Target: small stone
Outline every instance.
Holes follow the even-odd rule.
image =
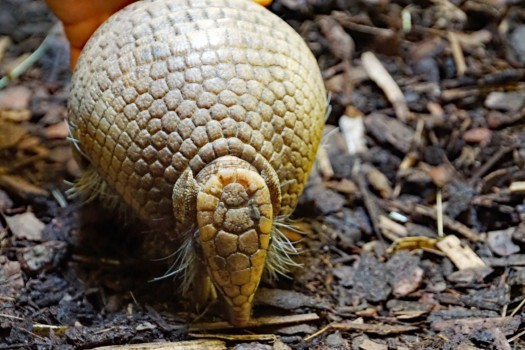
[[[508,256],[516,253],[520,251],[520,247],[512,242],[512,236],[516,228],[512,227],[505,230],[501,230],[488,232],[487,243],[490,249],[495,253],[501,256]]]
[[[488,143],[492,134],[491,130],[487,128],[476,128],[468,130],[463,134],[463,139],[465,142],[472,143]]]
[[[520,110],[524,106],[525,102],[525,92],[498,92],[496,91],[489,94],[485,100],[485,107],[489,108],[509,112],[516,112]]]
[[[519,25],[510,35],[510,39],[511,45],[508,45],[512,48],[513,48],[516,53],[516,57],[520,60],[522,64],[525,64],[525,25]]]

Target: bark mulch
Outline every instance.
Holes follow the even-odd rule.
[[[84,349],[123,344],[150,343],[136,348],[207,349],[482,349],[524,349],[525,214],[525,2],[517,0],[438,0],[415,2],[387,0],[275,0],[270,9],[286,20],[302,35],[317,58],[331,97],[331,111],[315,168],[295,214],[297,226],[308,234],[299,245],[303,252],[297,259],[304,267],[294,269],[291,277],[262,283],[257,296],[252,326],[236,330],[220,319],[215,304],[204,310],[194,310],[191,302],[176,295],[177,281],[149,282],[164,272],[166,262],[152,261],[154,248],[165,245],[144,233],[130,217],[118,222],[94,203],[82,207],[81,200],[68,198],[67,191],[81,171],[72,157],[66,120],[69,78],[67,42],[42,0],[2,0],[0,7],[0,349]],[[23,68],[36,55],[36,63]]]

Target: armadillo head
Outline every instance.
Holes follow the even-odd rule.
[[[185,173],[182,177],[186,193],[195,193],[194,199],[189,201],[190,195],[186,199],[186,207],[196,208],[196,219],[198,231],[195,238],[201,260],[206,266],[209,278],[224,300],[228,311],[230,323],[239,326],[245,325],[250,318],[253,299],[264,269],[271,236],[274,214],[277,206],[271,202],[279,199],[280,193],[275,193],[274,189],[279,187],[274,183],[276,176],[268,176],[267,172],[262,173],[248,163],[235,157],[225,156],[206,166],[194,179],[190,179],[191,173]]]

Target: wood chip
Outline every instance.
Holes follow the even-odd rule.
[[[492,330],[492,334],[494,338],[494,344],[496,349],[501,350],[512,350],[512,348],[509,343],[509,342],[500,328],[496,328]]]
[[[373,341],[369,339],[365,339],[359,346],[359,349],[366,350],[388,350],[388,346],[387,345],[378,343]]]
[[[487,237],[487,244],[492,251],[498,255],[503,256],[508,256],[520,252],[520,247],[512,242],[512,237],[517,228],[512,227],[505,230],[501,230],[488,232]]]
[[[453,235],[447,236],[436,244],[437,247],[446,254],[446,255],[454,264],[459,270],[474,268],[479,268],[486,267],[485,263],[481,259],[469,246],[463,245],[457,237]]]
[[[316,159],[318,163],[319,169],[324,179],[331,179],[334,175],[334,171],[329,158],[326,148],[320,147],[317,152]]]
[[[402,238],[407,236],[408,234],[406,227],[392,220],[384,215],[379,215],[379,228],[382,234],[390,240],[395,242]]]
[[[463,76],[465,74],[466,70],[466,66],[464,54],[458,39],[455,33],[453,32],[448,32],[448,39],[451,46],[451,49],[454,60],[456,67],[457,72],[459,76]]]
[[[286,324],[293,323],[303,323],[308,322],[315,321],[319,320],[319,316],[315,313],[309,313],[307,314],[294,315],[286,316],[273,316],[256,318],[252,318],[244,328],[253,328],[265,326]],[[189,327],[189,331],[193,332],[197,331],[212,330],[229,329],[236,328],[227,322],[209,322],[207,323],[198,323],[194,324]]]
[[[435,304],[418,301],[407,301],[392,299],[387,302],[387,306],[390,311],[393,312],[396,317],[401,320],[406,320],[420,317],[423,315],[427,314],[431,311]]]
[[[5,149],[11,148],[21,141],[23,137],[27,134],[27,130],[21,126],[17,124],[5,122],[0,122],[0,150]]]
[[[388,99],[393,105],[396,115],[401,121],[405,122],[409,120],[409,110],[403,93],[388,71],[385,68],[377,57],[371,52],[364,52],[361,56],[362,64],[369,76],[383,91]]]
[[[373,167],[367,167],[366,175],[368,183],[379,193],[380,197],[384,199],[390,198],[393,194],[393,190],[387,177],[380,171]]]
[[[0,111],[0,118],[8,122],[20,123],[22,122],[29,121],[31,117],[31,111],[27,109],[22,109],[20,110],[14,110]]]
[[[1,295],[0,304],[3,298],[11,298],[16,299],[20,296],[21,290],[24,286],[24,280],[20,264],[16,261],[12,261],[8,260],[6,256],[0,255],[0,297]]]
[[[312,297],[295,291],[279,289],[259,288],[255,297],[255,302],[259,304],[263,304],[276,307],[287,310],[292,310],[304,307],[316,308],[325,310],[329,309],[328,303],[320,298]]]
[[[525,181],[515,181],[517,182],[512,182],[509,188],[509,191],[514,194],[525,194]]]
[[[329,43],[329,47],[332,52],[334,56],[344,61],[348,61],[351,60],[354,51],[355,45],[354,41],[352,38],[343,28],[337,21],[330,16],[322,16],[318,22],[320,26],[321,31],[328,41]]]
[[[339,121],[339,125],[345,141],[349,154],[355,155],[356,154],[360,154],[366,152],[367,149],[366,144],[365,133],[365,129],[362,117],[350,117],[346,115],[342,115]]]
[[[343,330],[350,331],[357,331],[371,334],[382,335],[389,335],[400,334],[415,331],[419,329],[419,328],[415,326],[395,325],[375,324],[371,324],[352,322],[347,323],[333,323],[323,328],[317,332],[305,338],[305,341],[308,341],[322,334],[331,329]]]
[[[525,266],[525,254],[515,254],[510,256],[501,258],[489,257],[483,257],[483,261],[488,265],[492,267],[506,267],[521,266]]]
[[[463,334],[470,334],[473,332],[479,332],[483,330],[491,330],[495,328],[499,328],[506,335],[514,334],[517,330],[521,322],[521,317],[517,316],[512,317],[505,317],[483,318],[470,318],[447,320],[443,320],[432,323],[432,328],[437,331],[444,331],[448,329],[452,329]]]
[[[8,226],[15,237],[19,239],[24,239],[38,241],[42,240],[42,233],[46,225],[38,219],[32,212],[26,212],[24,213],[12,216],[4,216]]]
[[[196,333],[189,333],[188,335],[195,338],[205,338],[218,339],[230,341],[243,342],[252,341],[250,342],[257,341],[272,341],[276,340],[276,336],[273,334],[218,334]]]
[[[419,288],[422,282],[424,273],[423,269],[419,267],[420,261],[419,256],[411,254],[406,251],[401,251],[390,258],[386,264],[386,266],[389,272],[389,282],[392,288],[392,294],[398,298],[406,296]]]
[[[225,341],[214,339],[202,339],[196,340],[175,342],[171,342],[161,343],[157,342],[153,343],[145,343],[129,345],[105,346],[94,348],[92,350],[199,350],[203,349],[216,350],[223,350],[227,349]]]
[[[8,192],[12,195],[14,195],[26,200],[34,199],[36,197],[47,197],[50,193],[44,189],[33,184],[27,181],[23,178],[18,176],[6,175],[0,175],[0,187],[4,188]]]
[[[380,143],[388,143],[404,154],[408,153],[410,151],[412,142],[415,134],[411,128],[396,118],[391,118],[381,113],[373,113],[366,116],[364,120],[367,131],[371,133]]]

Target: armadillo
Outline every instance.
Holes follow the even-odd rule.
[[[265,8],[247,0],[144,0],[132,4],[110,17],[94,34],[85,46],[72,76],[72,88],[68,103],[70,128],[75,147],[88,167],[78,187],[92,197],[108,196],[130,208],[141,219],[163,235],[183,256],[179,260],[186,288],[212,288],[224,302],[229,322],[240,327],[250,321],[253,299],[264,271],[286,269],[287,254],[282,248],[284,238],[278,227],[293,211],[304,188],[322,135],[326,109],[326,92],[316,60],[302,38],[285,22]]]

